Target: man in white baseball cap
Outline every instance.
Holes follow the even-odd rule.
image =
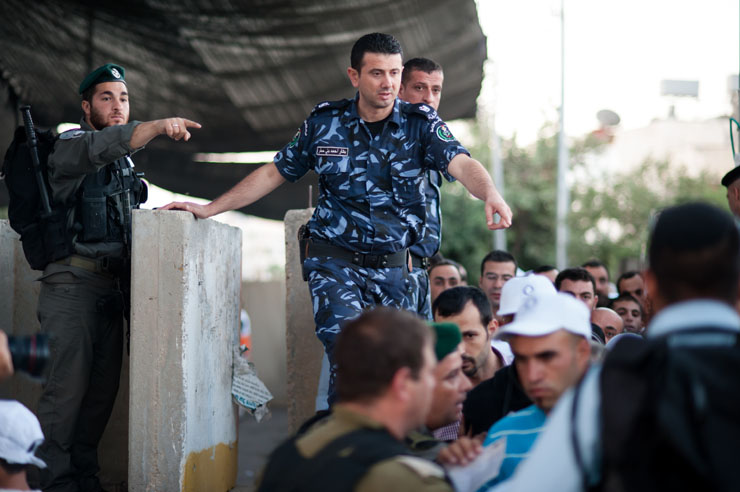
[[[515,357],[514,362],[520,382],[525,392],[534,404],[503,418],[491,427],[483,443],[484,447],[505,438],[505,455],[498,474],[485,485],[492,486],[510,478],[521,461],[525,459],[545,422],[548,414],[562,394],[582,378],[588,367],[591,350],[589,341],[591,337],[590,312],[583,303],[569,295],[560,293],[546,293],[540,295],[530,296],[525,299],[512,322],[500,329],[496,336],[509,342]]]
[[[19,402],[11,400],[0,400],[0,488],[3,492],[20,490],[25,491],[31,490],[27,482],[26,475],[27,468],[32,465],[42,468],[46,467],[45,463],[35,456],[35,451],[44,439],[39,422],[32,412]]]
[[[498,316],[504,318],[500,324],[502,326],[511,322],[522,305],[527,299],[533,296],[551,294],[555,294],[556,292],[554,285],[549,279],[541,275],[532,274],[524,276],[511,278],[503,287],[501,293],[501,299]]]

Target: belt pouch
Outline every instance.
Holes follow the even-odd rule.
[[[100,241],[104,239],[106,235],[107,229],[106,196],[83,196],[81,205],[82,209],[81,220],[83,228],[81,236],[83,241],[87,242],[94,241]]]

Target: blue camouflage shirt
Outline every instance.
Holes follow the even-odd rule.
[[[426,170],[438,171],[450,181],[454,179],[448,172],[448,164],[458,154],[468,152],[452,135],[446,125],[431,107],[423,104],[412,105],[396,99],[392,112],[380,133],[374,138],[358,113],[356,98],[318,104],[290,143],[277,153],[273,162],[285,180],[295,182],[309,170],[314,170],[319,176],[320,191],[317,207],[308,225],[312,236],[352,251],[373,254],[389,254],[407,248],[424,238],[427,216],[425,192],[427,185]]]

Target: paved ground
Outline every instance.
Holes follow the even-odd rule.
[[[231,492],[251,492],[255,490],[254,483],[256,476],[265,464],[267,458],[274,448],[288,436],[288,425],[287,408],[270,406],[271,414],[270,418],[259,423],[250,415],[240,415],[239,424],[239,452],[238,456],[239,466],[237,477],[237,485]]]

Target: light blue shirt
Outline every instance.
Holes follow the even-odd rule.
[[[533,445],[543,428],[546,418],[546,414],[534,404],[519,411],[506,416],[494,424],[489,431],[482,446],[487,446],[501,439],[506,437],[506,445],[504,457],[499,473],[496,477],[488,482],[479,490],[484,491],[501,482],[510,478],[521,461],[527,457]]]
[[[562,492],[574,492],[583,490],[583,475],[576,462],[571,442],[571,413],[574,395],[572,388],[562,396],[551,413],[547,422],[528,459],[521,463],[513,477],[495,488],[495,492],[546,490],[554,488]],[[661,310],[652,321],[647,332],[647,337],[652,338],[690,329],[709,327],[740,332],[740,317],[729,305],[715,300],[699,299],[674,304]],[[600,424],[600,389],[599,384],[600,366],[592,368],[584,378],[578,402],[577,417],[575,424],[584,467],[587,471],[589,484],[596,484],[600,478],[601,459]]]

